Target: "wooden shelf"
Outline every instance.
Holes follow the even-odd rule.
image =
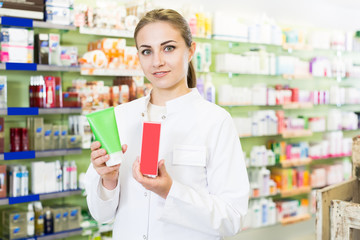
[[[280,223],[283,225],[287,225],[297,223],[303,221],[309,220],[311,217],[311,215],[309,214],[303,214],[303,215],[291,217],[286,218],[281,220]]]
[[[303,166],[308,164],[312,162],[312,159],[310,158],[300,158],[298,159],[293,159],[285,160],[280,163],[283,168],[299,166]]]
[[[309,102],[300,103],[298,102],[295,102],[291,103],[283,104],[282,107],[284,109],[308,109],[313,108],[313,104]]]
[[[310,73],[308,74],[284,74],[281,76],[285,79],[294,80],[312,80],[313,78],[313,77]]]
[[[288,138],[305,137],[312,136],[312,134],[313,134],[311,130],[303,129],[305,130],[286,130],[282,133],[282,137],[284,138]]]
[[[304,187],[288,190],[282,190],[281,193],[281,197],[287,197],[294,196],[302,194],[310,193],[312,189],[311,186],[306,186],[308,187]]]

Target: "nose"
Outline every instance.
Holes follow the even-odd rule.
[[[163,66],[164,64],[164,57],[161,51],[158,51],[154,53],[153,56],[153,67],[157,68]]]

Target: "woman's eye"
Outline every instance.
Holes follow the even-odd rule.
[[[143,50],[142,53],[141,51],[142,55],[148,55],[152,52],[151,51],[147,49],[145,50]]]
[[[172,51],[176,48],[173,46],[166,46],[164,49],[166,52]]]

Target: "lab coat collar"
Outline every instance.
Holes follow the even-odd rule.
[[[191,106],[195,101],[202,98],[200,94],[197,89],[198,88],[191,88],[191,92],[166,102],[166,108],[167,114],[171,114],[172,113],[177,112],[182,109],[182,108]],[[148,95],[144,97],[144,112],[146,112],[149,101],[150,101],[151,91],[150,91]]]

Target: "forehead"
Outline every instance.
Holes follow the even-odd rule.
[[[174,40],[178,42],[185,42],[181,35],[181,33],[179,29],[177,29],[169,23],[162,21],[158,21],[160,22],[150,23],[146,25],[142,28],[139,31],[136,38],[137,44],[139,46],[143,44],[148,45],[156,45],[160,44],[165,41],[172,40]]]

